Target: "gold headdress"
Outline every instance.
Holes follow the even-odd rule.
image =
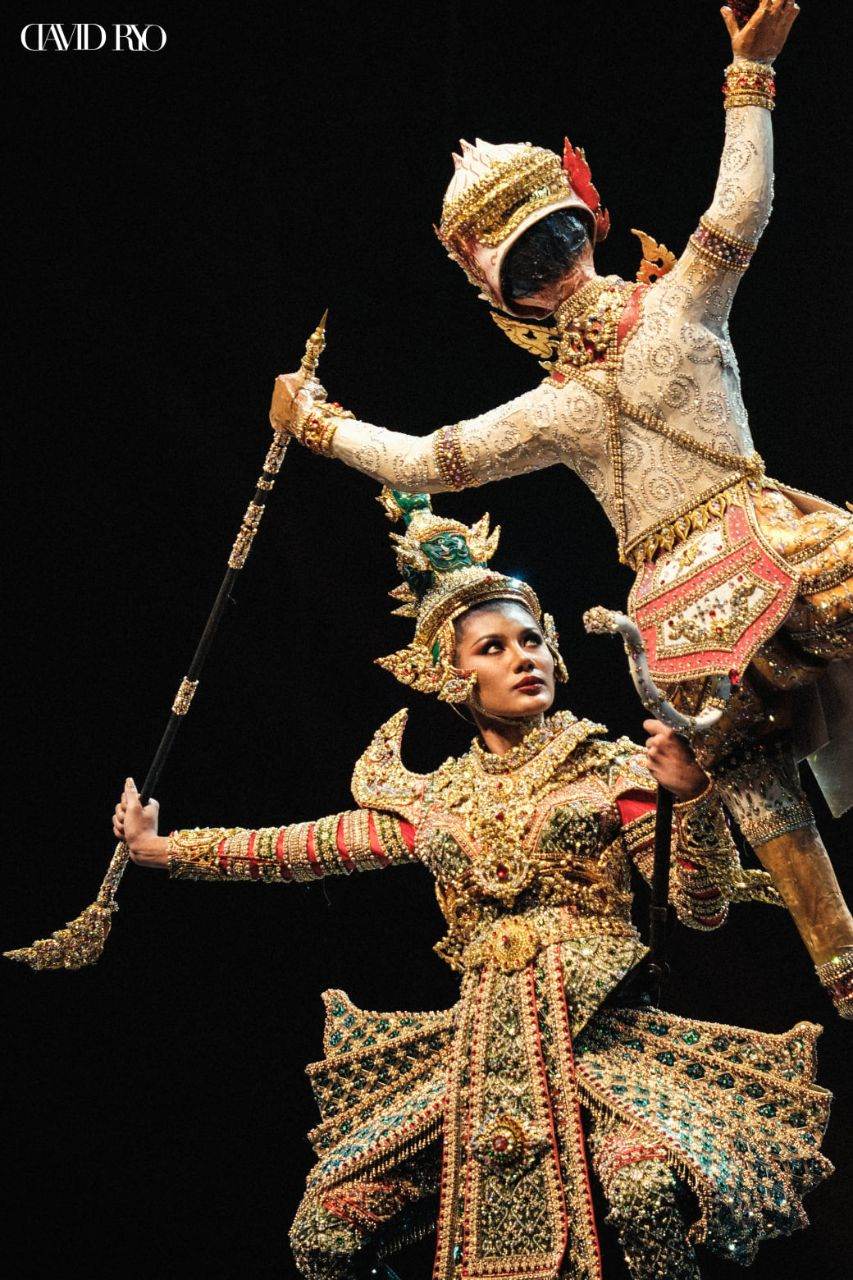
[[[573,209],[585,220],[592,242],[603,240],[609,229],[609,216],[602,206],[582,149],[574,149],[566,138],[562,161],[556,153],[527,143],[494,145],[476,138],[474,145],[461,140],[461,154],[453,154],[455,171],[444,198],[441,221],[435,231],[451,257],[494,305],[515,315],[502,298],[500,274],[506,252],[524,232],[538,220],[559,209]]]
[[[567,672],[558,648],[558,637],[550,614],[543,614],[536,594],[527,583],[491,570],[486,566],[496,550],[500,533],[499,526],[490,532],[488,513],[470,527],[455,520],[434,515],[427,494],[409,494],[384,488],[379,499],[390,519],[404,521],[404,534],[391,533],[398,568],[405,580],[389,594],[400,603],[393,613],[416,619],[415,637],[407,647],[376,661],[403,683],[423,692],[435,693],[442,702],[465,702],[475,686],[477,676],[463,674],[453,664],[455,641],[453,621],[476,604],[492,600],[514,600],[524,605],[543,629],[547,643],[554,657],[557,679],[567,680]]]

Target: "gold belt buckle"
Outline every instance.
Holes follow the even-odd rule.
[[[498,969],[507,973],[515,972],[525,968],[541,949],[541,941],[538,931],[530,921],[522,917],[510,917],[496,923],[488,940],[487,951],[491,963]]]

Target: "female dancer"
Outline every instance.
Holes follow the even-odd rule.
[[[739,27],[732,9],[723,9],[735,59],[725,74],[726,136],[714,198],[679,261],[656,245],[635,283],[597,274],[592,251],[610,226],[582,155],[567,145],[562,166],[556,154],[528,144],[463,144],[443,206],[438,236],[487,301],[521,321],[494,314],[504,332],[543,359],[548,375],[539,387],[490,412],[418,439],[353,420],[296,375],[277,379],[271,413],[274,426],[392,486],[428,490],[456,489],[561,463],[576,471],[600,502],[616,531],[620,559],[638,572],[628,605],[644,636],[654,678],[683,711],[695,713],[729,680],[735,689],[720,724],[695,746],[723,801],[772,876],[840,1013],[853,1018],[853,924],[798,778],[796,761],[807,757],[836,816],[853,803],[853,647],[853,521],[848,513],[768,478],[753,445],[727,322],[734,296],[769,216],[772,192],[773,63],[799,11],[793,0],[761,0],[749,21]],[[577,545],[569,530],[568,558]]]
[[[380,662],[406,684],[469,707],[480,735],[467,754],[426,775],[412,774],[400,760],[405,711],[383,725],[354,769],[352,811],[279,828],[182,830],[158,837],[156,802],[143,807],[130,778],[115,812],[113,827],[140,866],[168,868],[172,877],[285,883],[418,862],[432,874],[448,932],[436,949],[462,976],[461,1000],[445,1013],[371,1013],[355,1008],[342,991],[326,992],[325,1058],[308,1068],[322,1120],[310,1136],[318,1157],[290,1236],[301,1274],[316,1280],[357,1276],[368,1246],[384,1255],[435,1228],[437,1280],[601,1280],[601,1263],[591,1195],[591,1172],[599,1180],[633,1277],[697,1278],[694,1243],[747,1263],[761,1240],[806,1224],[800,1197],[830,1171],[819,1149],[830,1096],[814,1084],[816,1025],[801,1023],[782,1036],[705,1023],[618,1001],[613,992],[645,952],[631,920],[630,860],[648,875],[652,853],[655,778],[676,794],[671,900],[684,923],[703,930],[720,926],[733,899],[775,899],[764,872],[743,872],[713,788],[684,745],[653,720],[645,753],[626,740],[607,741],[603,727],[564,712],[549,716],[556,679],[567,678],[553,623],[528,585],[486,567],[498,540],[485,517],[471,528],[433,514],[426,496],[384,493],[385,507],[407,527],[393,538],[404,583],[393,592],[400,613],[417,619],[413,643]]]

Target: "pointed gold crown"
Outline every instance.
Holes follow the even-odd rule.
[[[455,645],[453,621],[475,605],[491,600],[512,600],[523,604],[542,627],[556,662],[558,678],[567,678],[557,646],[558,640],[551,615],[543,615],[538,598],[529,584],[486,567],[497,548],[501,528],[490,531],[488,513],[472,526],[433,514],[428,494],[409,494],[385,488],[379,499],[391,521],[403,520],[405,532],[391,534],[398,568],[405,580],[388,594],[399,603],[394,614],[417,619],[414,640],[405,648],[376,662],[402,682],[423,692],[435,693],[442,701],[464,702],[474,687],[476,676],[462,674],[453,664]]]
[[[605,239],[610,223],[593,183],[583,151],[572,147],[566,138],[563,160],[555,153],[528,143],[493,145],[478,138],[473,145],[461,139],[461,154],[453,153],[454,173],[443,200],[441,221],[435,232],[451,258],[461,266],[469,280],[482,290],[486,298],[501,309],[516,314],[503,300],[500,275],[505,254],[521,235],[541,218],[559,209],[573,209],[586,223],[592,243]]]

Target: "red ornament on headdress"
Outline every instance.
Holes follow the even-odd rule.
[[[590,168],[582,148],[574,149],[566,136],[564,140],[563,167],[576,194],[589,208],[595,217],[596,237],[597,242],[605,239],[610,229],[610,217],[608,212],[602,205],[600,195],[592,180]]]

